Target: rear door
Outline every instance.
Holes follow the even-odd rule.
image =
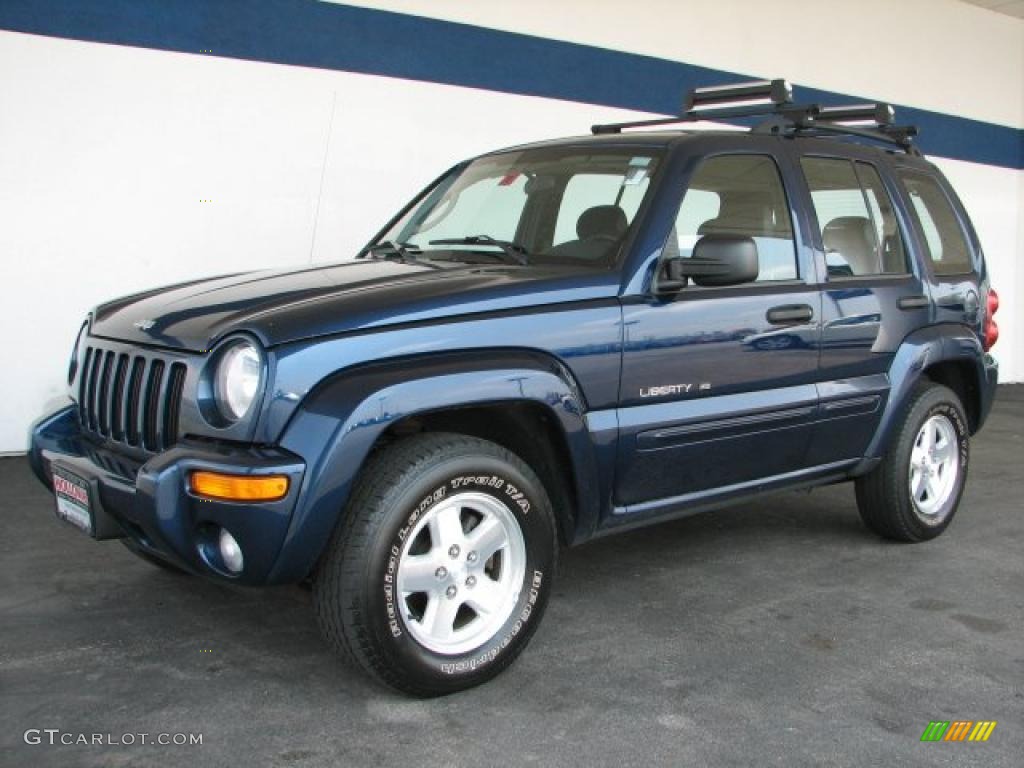
[[[863,148],[850,147],[839,154],[806,150],[796,153],[808,202],[803,207],[812,221],[823,295],[819,390],[821,402],[819,421],[810,450],[812,464],[825,464],[862,457],[875,431],[889,392],[888,372],[896,349],[908,334],[929,322],[929,297],[919,269],[908,256],[909,211],[901,209],[895,183],[878,154]],[[807,146],[829,147],[821,142],[807,142]]]
[[[978,255],[972,250],[967,232],[969,227],[966,216],[952,192],[941,178],[923,170],[899,167],[897,173],[909,200],[912,217],[915,221],[922,250],[928,263],[927,278],[934,303],[935,322],[964,324],[979,329],[982,318],[978,283],[980,268]]]
[[[719,490],[801,470],[806,466],[806,452],[816,408],[819,297],[800,236],[795,230],[788,192],[790,168],[778,156],[780,140],[767,138],[756,144],[746,135],[730,149],[688,162],[677,179],[677,214],[665,250],[688,257],[697,241],[706,234],[728,234],[754,238],[759,253],[760,273],[756,282],[733,287],[686,287],[671,297],[649,295],[624,302],[625,346],[620,394],[620,433],[616,501],[619,512],[658,512]]]

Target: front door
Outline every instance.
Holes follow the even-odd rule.
[[[624,303],[625,343],[619,410],[620,441],[615,505],[617,514],[655,512],[706,496],[803,470],[817,408],[816,374],[818,362],[820,300],[808,254],[795,234],[779,159],[768,153],[718,154],[682,171],[680,182],[681,203],[664,251],[688,257],[699,238],[712,234],[751,237],[757,246],[760,271],[756,282],[733,287],[685,287],[673,296],[644,296]]]

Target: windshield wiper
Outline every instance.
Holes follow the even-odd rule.
[[[390,240],[385,240],[374,244],[364,249],[363,253],[367,253],[374,257],[380,256],[384,258],[397,257],[403,261],[417,261],[416,257],[422,254],[422,250],[414,246]]]
[[[453,238],[433,240],[429,241],[429,245],[463,245],[472,246],[481,245],[499,248],[508,261],[526,266],[529,262],[529,252],[522,246],[514,242],[496,239],[488,235],[475,235],[462,238]],[[498,253],[483,252],[498,257]]]

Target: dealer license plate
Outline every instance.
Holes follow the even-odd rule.
[[[56,501],[56,511],[59,518],[73,525],[91,536],[94,532],[93,518],[90,503],[89,487],[87,481],[60,466],[52,466],[53,482]]]

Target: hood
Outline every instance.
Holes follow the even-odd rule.
[[[443,264],[364,259],[323,266],[239,274],[174,285],[119,299],[95,308],[91,335],[129,342],[196,351],[207,351],[226,335],[239,331],[251,332],[268,347],[302,339],[400,323],[432,321],[462,315],[616,296],[618,288],[617,273],[584,271],[577,267]]]

